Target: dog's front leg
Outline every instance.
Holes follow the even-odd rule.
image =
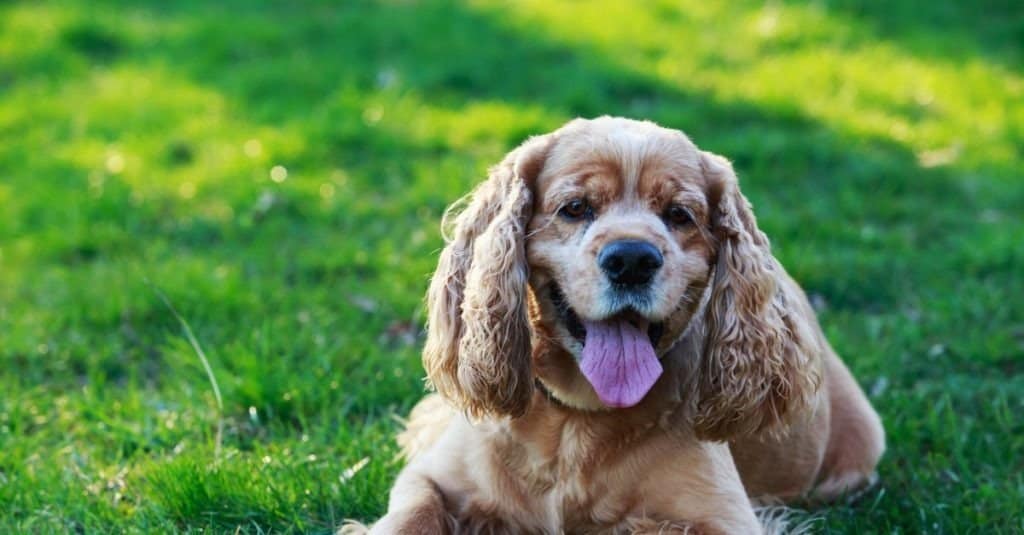
[[[674,456],[652,466],[649,471],[641,474],[642,485],[634,491],[645,497],[642,506],[633,511],[628,533],[669,533],[713,535],[724,534],[760,535],[764,531],[746,494],[727,444],[723,443],[688,440],[674,444]]]
[[[341,528],[338,535],[359,535],[367,532],[371,535],[447,535],[453,533],[451,518],[445,507],[443,495],[436,485],[427,475],[417,471],[407,469],[400,474],[391,492],[387,514],[369,528],[356,524],[347,524]]]

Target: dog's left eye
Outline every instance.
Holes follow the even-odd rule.
[[[685,208],[679,205],[671,205],[666,211],[664,217],[666,221],[675,226],[684,226],[694,222],[691,213]]]
[[[591,208],[585,199],[578,198],[569,201],[560,208],[558,213],[564,218],[570,220],[577,220],[587,216],[591,213]]]

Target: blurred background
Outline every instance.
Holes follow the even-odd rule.
[[[559,1],[135,2],[0,1],[0,532],[329,531],[344,518],[376,519],[400,465],[392,438],[400,417],[421,395],[422,296],[441,244],[438,225],[443,209],[485,176],[486,168],[530,134],[546,132],[577,116],[625,115],[684,130],[701,147],[730,157],[781,262],[811,295],[826,332],[881,412],[891,440],[879,487],[857,502],[815,512],[815,528],[834,533],[1019,533],[1024,495],[1024,178],[1024,7],[1016,0],[951,1]]]

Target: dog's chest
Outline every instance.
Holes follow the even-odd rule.
[[[624,465],[621,460],[621,453],[635,437],[627,435],[611,436],[598,432],[590,423],[570,420],[544,434],[508,445],[517,452],[506,457],[506,465],[512,479],[519,484],[531,507],[536,509],[538,518],[550,527],[579,526],[592,526],[596,529],[611,527],[623,521],[636,504],[636,496],[623,490],[637,488],[633,480],[638,474]]]

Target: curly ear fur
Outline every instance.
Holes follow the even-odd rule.
[[[532,194],[529,184],[539,172],[551,140],[546,136],[532,138],[507,155],[501,163],[491,169],[489,177],[470,194],[468,205],[460,214],[453,215],[458,203],[449,208],[443,227],[454,217],[451,233],[445,236],[447,244],[442,252],[427,295],[428,329],[423,358],[429,381],[438,392],[474,417],[489,415],[521,416],[526,410],[532,391],[530,330],[527,308],[528,271],[525,253],[525,230],[532,211]]]
[[[701,153],[702,167],[709,184],[709,198],[713,211],[712,229],[718,244],[717,259],[706,314],[706,333],[702,367],[699,378],[699,397],[695,428],[700,439],[725,440],[764,431],[775,434],[782,432],[789,418],[808,407],[820,384],[820,373],[814,353],[814,337],[800,315],[790,312],[795,296],[787,295],[786,274],[771,253],[768,239],[758,228],[749,203],[739,190],[738,182],[730,165],[725,159],[708,153]]]

